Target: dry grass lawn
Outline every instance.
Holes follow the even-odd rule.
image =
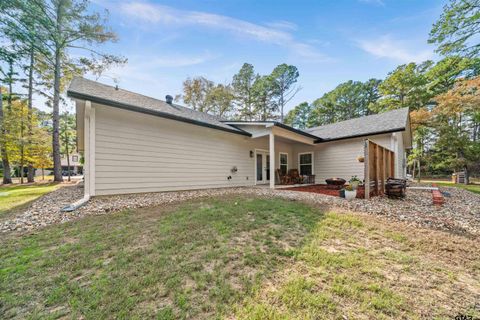
[[[348,319],[449,318],[462,314],[479,317],[480,287],[480,249],[478,240],[431,230],[422,230],[370,216],[330,212],[294,201],[231,196],[223,199],[202,199],[160,208],[149,208],[86,218],[61,225],[48,227],[31,235],[10,235],[0,239],[0,318],[82,318],[86,319],[115,318],[199,319],[210,318],[269,319]]]

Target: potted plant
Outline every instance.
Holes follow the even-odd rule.
[[[347,185],[345,188],[345,199],[348,200],[352,200],[356,198],[357,192],[351,185]]]
[[[353,190],[357,190],[359,185],[360,185],[361,182],[359,178],[355,175],[354,176],[353,175],[349,181],[349,185],[352,186]]]

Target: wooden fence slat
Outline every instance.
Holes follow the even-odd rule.
[[[365,142],[364,150],[365,160],[365,198],[368,199],[370,194],[377,195],[383,194],[385,191],[386,180],[391,177],[395,179],[395,154],[394,152],[367,139]]]
[[[390,151],[391,157],[390,168],[391,166],[391,177],[394,178],[395,178],[395,153],[392,151]]]
[[[380,180],[380,174],[381,170],[380,161],[381,159],[380,154],[381,152],[380,147],[379,145],[375,145],[375,154],[376,154],[375,158],[376,168],[375,172],[376,190],[376,194],[379,195],[381,194],[380,187],[381,189]]]
[[[364,188],[365,186],[364,196],[367,201],[370,197],[370,171],[369,160],[370,156],[369,153],[370,145],[370,141],[367,139],[365,139],[364,144]]]

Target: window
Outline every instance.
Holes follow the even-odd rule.
[[[300,153],[299,156],[299,163],[300,175],[312,175],[313,173],[313,153]]]
[[[78,162],[78,157],[79,156],[75,155],[73,156],[72,157],[72,161],[74,162]]]
[[[280,171],[282,175],[286,175],[288,170],[288,154],[286,153],[280,153],[280,157],[279,161],[280,165]]]

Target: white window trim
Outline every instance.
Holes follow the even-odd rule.
[[[279,158],[278,165],[279,163],[279,168],[280,170],[282,165],[281,160],[281,155],[286,155],[287,157],[287,172],[286,172],[288,175],[289,165],[289,154],[286,152],[279,152]]]
[[[311,158],[312,174],[313,175],[315,174],[314,167],[314,152],[301,152],[303,153],[298,153],[298,166],[299,174],[301,171],[301,166],[300,159],[301,155],[310,154],[311,154]]]

